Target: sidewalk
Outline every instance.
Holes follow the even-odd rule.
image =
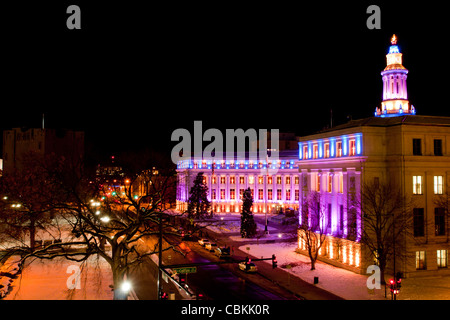
[[[92,256],[84,264],[67,260],[63,258],[56,258],[52,260],[41,260],[37,259],[28,264],[20,276],[11,283],[12,289],[10,293],[6,296],[5,300],[112,300],[113,294],[109,285],[112,285],[112,274],[109,266],[103,259]],[[76,270],[80,270],[79,277],[76,277]],[[78,280],[80,285],[76,285]]]

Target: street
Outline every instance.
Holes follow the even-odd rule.
[[[258,272],[249,274],[239,270],[237,263],[229,263],[217,265],[197,266],[197,272],[187,274],[186,281],[191,291],[203,299],[222,300],[226,299],[247,300],[285,300],[316,299],[331,300],[341,298],[302,280],[291,276],[286,271],[279,268],[272,269],[270,264],[262,262],[255,262],[258,268]],[[165,236],[173,244],[177,244],[185,254],[184,256],[171,250],[163,252],[163,265],[191,264],[223,261],[200,245],[197,241],[181,241],[177,236]],[[157,266],[149,257],[145,262],[130,271],[130,278],[135,285],[134,289],[139,299],[146,300],[153,300],[157,298],[156,293]],[[204,234],[212,241],[216,241],[219,246],[226,245],[232,247],[232,260],[241,261],[250,254],[237,249],[245,243],[258,243],[258,239],[247,239],[243,242],[234,240],[227,233],[214,232],[209,229]],[[182,299],[179,291],[171,281],[162,281],[163,292],[170,293],[175,293],[175,299]],[[288,233],[292,227],[288,226],[271,226],[270,229],[274,232],[283,232]],[[146,238],[141,249],[154,247],[157,239]],[[256,217],[261,226],[264,222],[264,216]],[[295,286],[297,288],[296,293],[291,289]],[[275,240],[277,242],[290,240]]]
[[[238,269],[237,262],[224,265],[218,265],[198,266],[196,273],[187,274],[187,285],[197,294],[201,294],[204,299],[222,300],[225,299],[248,300],[280,300],[287,299],[282,294],[272,292],[280,290],[268,290],[253,282],[263,283],[266,288],[274,285],[271,282],[256,274],[246,274]],[[156,292],[157,266],[151,259],[147,259],[142,264],[130,270],[129,278],[133,284],[133,287],[139,299],[144,300],[156,300]],[[208,252],[196,242],[181,242],[180,245],[187,253],[185,257],[180,254],[168,251],[163,254],[163,261],[165,265],[173,264],[192,263],[201,263],[220,260],[212,254]],[[175,293],[175,298],[179,299],[182,297],[171,281],[166,282],[162,280],[163,291],[169,293]],[[146,244],[150,245],[154,242],[147,238]],[[180,241],[174,237],[171,237],[171,241]],[[286,291],[285,295],[289,295]]]

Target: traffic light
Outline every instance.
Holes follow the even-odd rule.
[[[394,279],[390,279],[389,282],[390,291],[393,292],[394,292],[395,287],[395,283]]]
[[[186,274],[182,275],[180,274],[179,278],[180,284],[183,288],[184,287],[186,286]]]
[[[394,296],[394,300],[396,299],[395,296],[395,295],[399,294],[401,286],[401,277],[397,278],[396,276],[396,279],[390,279],[389,281],[390,291]]]
[[[273,253],[272,258],[272,265],[273,269],[277,267],[277,260],[275,255]]]
[[[168,294],[165,292],[160,291],[160,300],[167,300],[168,298]]]
[[[396,288],[399,289],[401,288],[401,283],[403,274],[401,272],[397,272],[396,277]]]

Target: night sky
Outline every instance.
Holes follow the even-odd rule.
[[[193,131],[193,120],[203,120],[203,128],[236,129],[261,128],[295,132],[299,135],[310,134],[329,125],[332,108],[334,124],[344,123],[350,115],[354,119],[372,116],[375,108],[381,104],[382,84],[380,72],[384,69],[391,36],[395,32],[403,58],[403,64],[409,71],[407,83],[410,103],[414,105],[418,114],[450,116],[447,99],[449,62],[447,43],[449,29],[445,10],[437,5],[425,6],[416,1],[403,4],[378,3],[381,9],[381,30],[369,30],[366,26],[367,8],[372,2],[359,1],[351,4],[316,2],[306,5],[296,5],[248,3],[244,6],[239,2],[171,3],[164,6],[142,5],[138,2],[83,1],[34,3],[30,1],[2,7],[2,102],[0,122],[0,130],[23,126],[40,127],[43,112],[46,127],[86,130],[86,144],[106,154],[139,148],[150,148],[169,152],[176,143],[170,141],[171,132],[179,127]],[[77,3],[81,9],[81,30],[67,30],[66,25],[66,7]]]

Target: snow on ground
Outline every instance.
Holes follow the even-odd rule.
[[[220,216],[220,220],[218,220],[217,225],[213,225],[206,227],[211,231],[224,234],[229,234],[230,240],[244,242],[242,241],[261,240],[274,240],[287,239],[292,238],[297,236],[294,234],[279,232],[277,228],[270,226],[271,223],[269,222],[268,228],[269,234],[264,234],[265,226],[266,225],[256,222],[257,226],[257,236],[251,239],[243,238],[239,235],[241,223],[240,218],[240,214],[230,213],[225,214],[217,214]],[[270,221],[270,217],[274,215],[270,214],[268,217]]]
[[[309,257],[295,252],[297,243],[272,243],[268,244],[247,244],[240,247],[241,251],[250,248],[249,253],[254,256],[270,256],[273,254],[277,255],[278,266],[298,277],[312,284],[315,277],[319,277],[319,282],[317,286],[335,294],[345,299],[354,300],[385,300],[385,287],[383,285],[380,289],[368,290],[367,285],[368,275],[362,275],[318,261],[316,263],[316,270],[310,270],[310,262]],[[450,277],[407,278],[402,280],[402,286],[401,291],[397,298],[399,300],[450,300]],[[389,288],[387,288],[387,299],[390,299],[390,295]],[[265,261],[261,263],[271,263],[271,261]],[[290,269],[285,267],[290,264]]]
[[[93,256],[87,260],[85,264],[67,260],[63,258],[54,258],[52,261],[36,259],[24,268],[22,274],[12,282],[13,289],[5,300],[113,300],[113,293],[108,285],[112,285],[112,271],[104,259]],[[76,270],[80,270],[79,277],[79,289],[75,287]]]

